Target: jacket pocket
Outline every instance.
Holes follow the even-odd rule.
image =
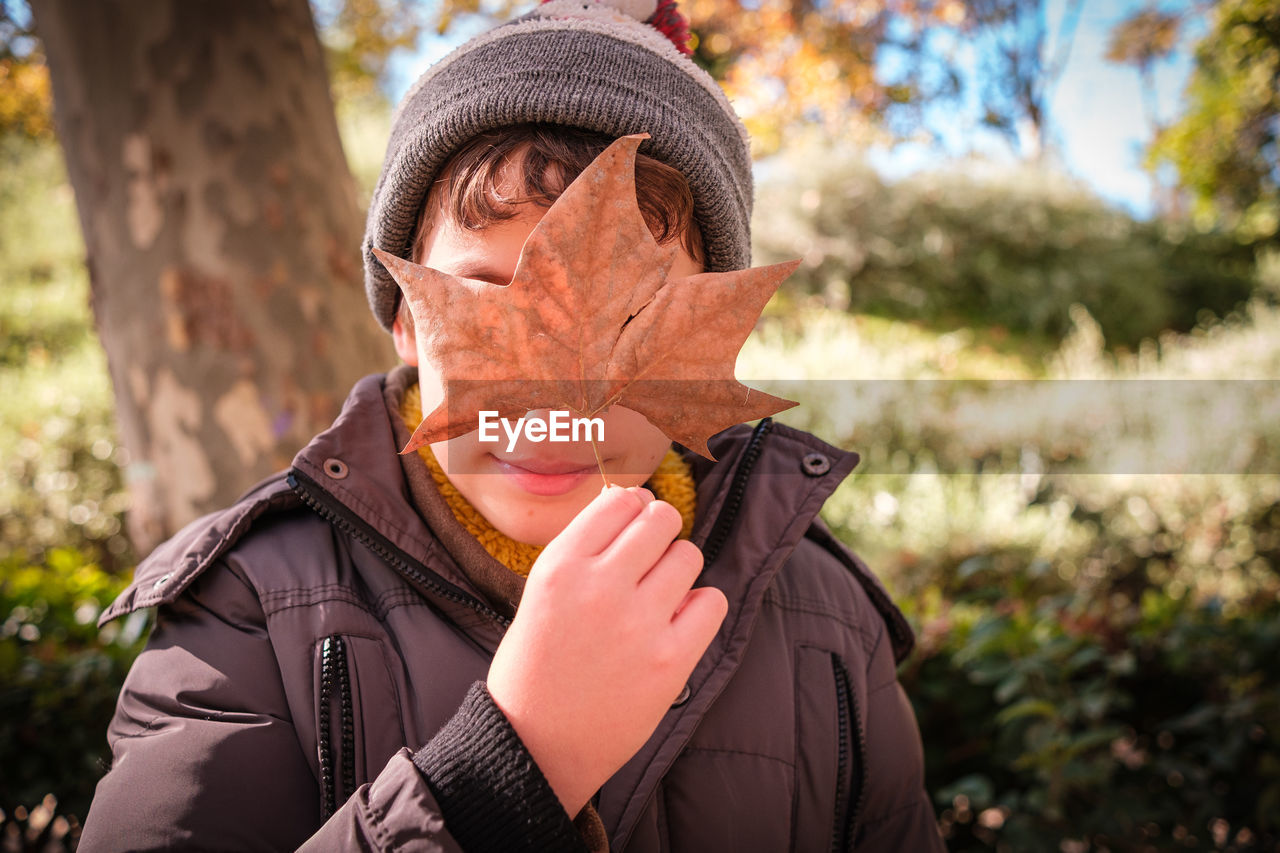
[[[796,782],[793,806],[793,850],[808,853],[852,850],[859,814],[862,791],[862,763],[865,752],[856,697],[851,679],[842,659],[831,651],[810,646],[797,648],[796,673]]]

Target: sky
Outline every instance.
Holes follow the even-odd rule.
[[[1056,116],[1066,169],[1084,180],[1102,196],[1143,216],[1151,210],[1150,180],[1141,169],[1142,149],[1150,134],[1143,108],[1139,76],[1135,70],[1105,62],[1104,55],[1111,26],[1146,2],[1131,0],[1087,0],[1070,60],[1053,98],[1052,114]],[[1192,69],[1194,41],[1205,33],[1204,21],[1192,22],[1183,36],[1182,49],[1155,69],[1157,113],[1163,123],[1179,114],[1184,89]],[[1163,3],[1162,8],[1171,11],[1189,5],[1185,3]],[[1061,6],[1060,0],[1050,6]]]
[[[1151,180],[1141,167],[1144,147],[1150,136],[1149,118],[1144,110],[1140,78],[1136,70],[1107,62],[1104,57],[1111,29],[1118,22],[1149,3],[1145,0],[1085,0],[1069,57],[1050,100],[1051,134],[1057,139],[1058,167],[1085,182],[1099,196],[1141,218],[1152,213]],[[973,104],[968,112],[946,107],[926,111],[924,122],[939,137],[942,149],[909,143],[869,152],[869,159],[881,172],[891,177],[947,166],[948,159],[972,151],[998,163],[1014,159],[1006,141],[976,122],[977,108]],[[1155,66],[1156,118],[1163,123],[1178,115],[1184,89],[1193,65],[1193,45],[1206,29],[1203,21],[1191,20],[1185,30],[1177,52]],[[1046,15],[1052,32],[1062,20],[1066,0],[1049,0]],[[1178,11],[1191,5],[1183,0],[1159,3],[1164,11]]]
[[[1114,65],[1103,59],[1111,27],[1132,12],[1149,4],[1149,0],[1085,0],[1069,59],[1052,96],[1050,113],[1061,159],[1060,168],[1077,177],[1103,198],[1141,218],[1152,211],[1150,179],[1141,168],[1142,149],[1150,134],[1143,104],[1139,75],[1131,68]],[[889,178],[954,165],[953,158],[971,151],[997,162],[1012,160],[1008,144],[954,108],[927,110],[924,120],[941,142],[941,146],[907,143],[868,152],[869,161]],[[1192,67],[1192,44],[1205,31],[1204,21],[1193,21],[1185,30],[1179,51],[1155,67],[1157,117],[1164,122],[1178,113],[1184,88]],[[396,102],[419,72],[463,40],[488,26],[482,21],[463,22],[446,37],[424,37],[417,52],[393,58],[388,93]],[[1061,20],[1066,0],[1048,0],[1047,14],[1051,29]],[[1191,0],[1162,0],[1159,7],[1169,12],[1189,7]]]

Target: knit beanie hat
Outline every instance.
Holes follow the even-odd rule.
[[[549,0],[530,13],[468,41],[426,71],[406,95],[395,113],[382,170],[371,201],[363,244],[366,291],[375,316],[385,329],[392,328],[399,288],[372,252],[374,247],[409,259],[418,216],[436,175],[452,153],[480,133],[523,123],[548,123],[601,133],[612,138],[643,132],[651,135],[640,151],[680,171],[689,183],[710,271],[739,270],[750,266],[750,219],[753,189],[747,133],[718,84],[686,55],[684,21],[669,0]]]

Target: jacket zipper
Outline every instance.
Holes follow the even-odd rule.
[[[765,417],[755,428],[732,480],[729,492],[704,546],[704,562],[709,565],[716,557],[728,538],[745,494],[746,482],[751,470],[759,457],[764,439],[772,429],[774,424],[771,418]]]
[[[832,654],[832,663],[837,697],[838,743],[836,805],[832,842],[833,853],[844,853],[853,849],[853,840],[861,810],[865,786],[861,777],[864,757],[866,753],[864,735],[860,721],[857,701],[847,671],[838,656]],[[851,810],[847,805],[851,799],[853,803]],[[855,790],[847,789],[851,785]]]
[[[478,599],[432,573],[392,543],[369,524],[331,495],[314,480],[296,469],[290,469],[287,480],[290,486],[303,502],[328,522],[364,544],[402,575],[419,586],[455,603],[463,605],[492,620],[505,629],[512,621]]]
[[[350,796],[355,789],[353,700],[345,644],[341,636],[334,634],[324,639],[321,649],[321,673],[319,703],[319,732],[318,737],[322,800],[322,819],[327,820]],[[341,735],[340,749],[341,763],[341,798],[338,789],[338,782],[333,765],[334,748],[331,721],[331,708],[335,691],[338,698]]]

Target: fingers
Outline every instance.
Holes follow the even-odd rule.
[[[688,591],[670,623],[675,641],[691,654],[695,662],[705,651],[716,634],[728,611],[728,602],[723,592],[714,587],[702,587]]]
[[[637,583],[664,555],[680,531],[683,523],[679,512],[670,504],[660,501],[652,501],[645,506],[600,556],[611,572]]]
[[[669,617],[674,614],[697,579],[703,567],[703,554],[693,543],[686,540],[678,540],[670,543],[663,555],[640,581],[640,589],[653,599],[658,610]]]
[[[635,518],[652,498],[647,491],[640,489],[626,489],[616,486],[608,486],[569,523],[557,538],[579,556],[595,556],[604,551]],[[640,492],[648,496],[647,500]]]

